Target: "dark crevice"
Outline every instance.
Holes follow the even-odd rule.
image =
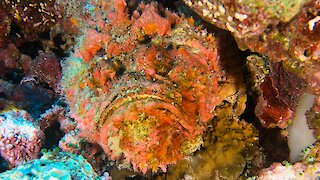
[[[53,38],[53,41],[55,45],[56,49],[51,50],[60,58],[66,57],[68,54],[65,50],[61,48],[61,44],[62,45],[66,43],[63,39],[63,35],[61,34],[58,35]]]
[[[9,169],[9,167],[8,167],[6,162],[4,158],[0,156],[0,173],[1,173]]]
[[[50,39],[50,31],[44,31],[46,32],[42,32],[39,36],[41,39],[48,39],[46,40]]]
[[[48,149],[53,149],[59,145],[59,142],[64,135],[64,133],[60,130],[60,126],[59,122],[55,122],[54,124],[49,127],[44,131],[46,139],[45,143],[43,147],[43,148]]]
[[[39,50],[44,50],[42,46],[42,45],[41,41],[30,41],[26,42],[22,44],[19,47],[20,52],[29,56],[32,58],[36,58],[39,54]]]
[[[11,27],[10,31],[9,36],[10,37],[20,38],[18,37],[21,36],[21,31],[22,33],[20,26],[19,28],[17,24],[13,22],[13,24],[12,22],[10,29]]]

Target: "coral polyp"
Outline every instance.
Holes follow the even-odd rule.
[[[219,69],[217,58],[217,50],[214,36],[193,26],[193,20],[180,18],[172,12],[158,10],[157,4],[146,5],[142,4],[129,20],[124,1],[111,1],[105,7],[106,17],[95,11],[95,16],[105,20],[95,29],[88,27],[85,31],[74,54],[65,61],[63,83],[67,98],[70,104],[71,114],[76,120],[82,136],[87,138],[90,142],[98,143],[113,160],[123,158],[133,165],[134,170],[145,173],[149,170],[155,172],[159,170],[166,171],[166,166],[175,163],[186,155],[190,154],[199,149],[203,141],[201,136],[206,129],[206,124],[214,116],[213,111],[216,105],[221,101],[217,94],[219,89],[218,85]]]

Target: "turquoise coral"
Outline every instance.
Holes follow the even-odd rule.
[[[63,152],[57,150],[48,152],[44,152],[43,156],[39,159],[30,162],[19,166],[13,169],[0,174],[0,179],[7,180],[17,180],[26,179],[31,180],[44,179],[49,180],[53,179],[66,180],[76,179],[77,180],[89,180],[98,179],[97,175],[94,171],[91,165],[80,155],[75,155],[71,153]]]

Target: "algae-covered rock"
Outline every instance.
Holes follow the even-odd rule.
[[[184,0],[186,4],[204,19],[220,28],[230,31],[236,40],[239,47],[244,50],[247,49],[268,56],[272,62],[283,62],[285,70],[292,72],[296,74],[307,81],[309,88],[316,93],[320,92],[319,86],[320,80],[319,72],[320,66],[319,43],[320,39],[319,33],[320,29],[319,22],[320,18],[319,14],[320,6],[319,0],[309,1],[311,0],[301,0],[285,1],[276,0],[272,1],[260,0],[255,1],[251,0],[247,1],[242,1],[238,0],[232,1],[223,0],[223,1],[204,0],[200,1],[194,0]]]
[[[173,179],[225,179],[238,179],[245,176],[245,167],[249,165],[255,158],[259,156],[259,150],[257,146],[258,140],[257,135],[257,130],[250,124],[243,120],[241,121],[234,119],[227,120],[223,119],[212,122],[212,127],[208,132],[205,138],[206,143],[204,145],[202,151],[197,152],[194,156],[190,156],[179,162],[170,168],[167,174],[160,178]]]

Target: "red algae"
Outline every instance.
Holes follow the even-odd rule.
[[[34,76],[38,78],[40,82],[44,82],[48,84],[51,88],[58,89],[59,83],[61,79],[62,70],[60,65],[60,61],[58,57],[51,53],[40,52],[38,56],[30,62],[30,66],[26,69],[25,69],[27,76]]]
[[[94,18],[97,18],[97,23],[87,27],[93,20],[87,19],[88,23],[83,24],[83,35],[73,55],[67,59],[64,66],[62,82],[70,105],[71,115],[77,121],[81,136],[94,143],[99,144],[111,159],[123,159],[132,164],[134,170],[145,173],[149,170],[155,172],[159,170],[166,171],[167,165],[173,164],[199,149],[203,141],[202,136],[207,127],[207,122],[213,118],[215,106],[223,101],[218,96],[219,89],[218,78],[223,75],[219,72],[217,49],[214,37],[206,32],[191,25],[187,19],[180,18],[175,14],[167,10],[161,13],[156,4],[141,4],[130,20],[127,11],[125,2],[120,0],[97,3],[93,3],[94,9]]]

